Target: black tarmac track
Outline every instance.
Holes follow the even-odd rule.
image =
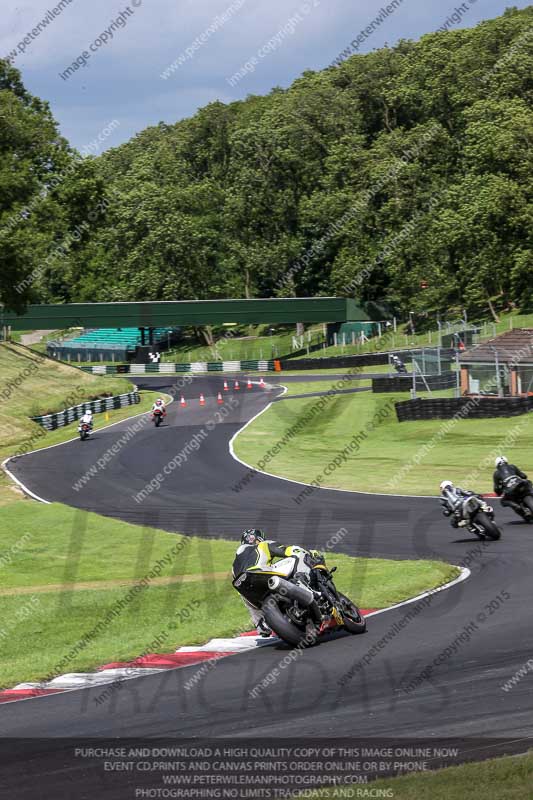
[[[85,690],[0,706],[0,737],[250,737],[263,739],[273,737],[369,737],[402,741],[434,741],[449,737],[465,740],[464,759],[470,757],[468,740],[478,740],[476,758],[496,754],[495,740],[505,740],[504,752],[524,752],[533,736],[533,672],[528,673],[507,692],[501,687],[532,658],[533,529],[496,505],[497,519],[503,529],[502,541],[485,543],[452,529],[442,516],[436,498],[380,496],[319,489],[302,498],[304,486],[252,471],[232,457],[228,444],[237,431],[281,392],[247,388],[240,378],[241,390],[224,393],[225,406],[217,406],[216,395],[222,388],[224,377],[201,377],[177,389],[177,402],[183,393],[188,406],[170,405],[165,425],[156,431],[151,424],[144,426],[77,492],[74,487],[134,423],[133,419],[94,433],[88,443],[76,441],[11,460],[7,468],[38,496],[133,522],[210,538],[236,538],[244,527],[264,527],[273,538],[310,547],[332,548],[347,554],[405,559],[439,559],[470,568],[470,578],[433,597],[410,618],[409,605],[372,617],[364,636],[334,638],[299,654],[268,687],[251,697],[249,692],[287,656],[288,649],[278,645],[222,660],[189,691],[183,687],[198,668],[194,666],[129,681],[104,705],[93,702],[102,689]],[[58,781],[53,743],[42,744],[35,757],[33,771],[46,786]],[[175,381],[162,378],[144,380],[140,387],[171,391]],[[21,797],[52,796],[31,794],[30,782],[17,784]],[[89,767],[66,767],[61,781],[76,780],[75,770]],[[137,499],[158,473],[163,476],[156,488]],[[188,459],[175,469],[165,469],[180,453]],[[272,408],[282,417],[290,404],[278,401]],[[100,797],[135,796],[107,793],[102,782]],[[206,406],[198,405],[200,391],[206,396]],[[275,455],[265,469],[276,470]],[[266,438],[265,453],[276,443]],[[444,477],[454,478],[452,466]]]

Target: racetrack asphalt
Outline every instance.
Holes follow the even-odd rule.
[[[531,612],[533,597],[533,529],[497,505],[497,521],[503,528],[503,539],[483,544],[469,534],[453,530],[441,514],[436,498],[385,496],[319,489],[298,505],[295,501],[304,486],[252,471],[231,456],[228,444],[236,432],[279,394],[279,390],[245,389],[225,393],[225,407],[235,404],[221,423],[215,423],[182,468],[174,469],[141,504],[132,499],[221,411],[215,400],[225,376],[195,378],[176,393],[187,397],[187,409],[173,402],[163,427],[144,426],[79,492],[71,487],[117,440],[133,421],[129,420],[96,432],[88,442],[75,441],[13,459],[7,468],[37,496],[126,520],[209,538],[237,538],[244,527],[263,527],[273,539],[323,549],[341,528],[347,531],[334,549],[351,555],[409,559],[439,559],[471,569],[471,578],[437,595],[410,620],[407,605],[371,618],[365,636],[336,638],[301,653],[273,684],[252,698],[248,692],[289,652],[281,645],[223,660],[188,692],[183,688],[197,666],[129,680],[110,702],[98,707],[93,701],[97,688],[0,706],[0,737],[318,737],[393,737],[399,741],[481,737],[490,756],[494,739],[506,739],[505,752],[524,752],[533,736],[533,675],[527,675],[508,692],[500,688],[532,657],[533,643]],[[57,765],[48,742],[39,763],[39,779],[52,783]],[[139,380],[140,387],[169,392],[176,379],[161,377]],[[409,691],[405,687],[432,664],[431,674]],[[204,408],[197,403],[200,391],[207,397]],[[33,797],[28,787],[17,797]],[[276,442],[266,440],[265,452]],[[275,471],[275,459],[265,468]]]

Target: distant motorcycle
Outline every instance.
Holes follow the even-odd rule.
[[[533,523],[533,487],[529,480],[522,478],[517,475],[512,475],[503,480],[504,494],[502,499],[509,499],[520,507],[520,511],[515,512],[528,522]]]
[[[403,375],[408,375],[407,370],[403,361],[397,356],[392,356],[391,361],[392,364],[396,370],[398,374]]]
[[[153,420],[156,428],[160,426],[163,419],[163,411],[159,409],[155,409],[153,412]]]
[[[500,539],[501,535],[501,531],[494,521],[494,509],[481,498],[473,494],[464,500],[461,510],[462,518],[466,520],[468,529],[482,539],[488,538],[494,540]]]
[[[289,556],[263,570],[259,569],[245,572],[235,578],[233,585],[248,601],[261,610],[267,624],[277,636],[292,646],[314,644],[319,636],[329,630],[343,629],[355,635],[366,632],[366,621],[356,605],[336,589],[331,575],[337,568],[328,569],[323,559],[312,564],[310,586],[306,585],[295,577],[296,559]]]
[[[79,425],[78,429],[80,440],[83,441],[89,437],[91,432],[91,426],[87,422],[83,422]]]

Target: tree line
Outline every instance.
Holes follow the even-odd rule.
[[[83,158],[60,136],[48,104],[27,92],[15,67],[0,60],[0,290],[3,304],[19,311],[29,302],[48,302],[335,295],[348,296],[385,306],[397,314],[428,314],[467,309],[470,315],[494,315],[503,307],[533,308],[533,284],[531,180],[533,6],[466,29],[435,33],[353,57],[319,72],[307,71],[289,87],[229,104],[214,102],[177,124],[160,123],[98,157]]]

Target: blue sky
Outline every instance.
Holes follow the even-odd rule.
[[[65,137],[80,150],[99,138],[98,151],[127,140],[137,132],[160,121],[171,123],[193,114],[200,107],[216,99],[226,103],[253,94],[265,94],[274,86],[286,87],[306,69],[318,70],[330,64],[380,13],[392,0],[367,0],[356,4],[355,0],[123,0],[28,0],[22,3],[9,2],[4,10],[0,35],[0,53],[4,56],[17,49],[14,63],[21,71],[24,83],[31,92],[48,101]],[[469,27],[500,14],[511,4],[523,9],[529,2],[506,3],[501,0],[394,0],[398,4],[360,45],[361,54],[403,38],[415,39],[444,25],[458,8],[452,27]],[[86,65],[64,73],[78,59]],[[163,76],[173,63],[174,71]]]

